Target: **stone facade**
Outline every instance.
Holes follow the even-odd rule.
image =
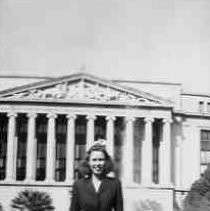
[[[172,211],[176,193],[186,192],[194,180],[198,178],[208,162],[209,157],[208,150],[208,143],[210,136],[210,95],[206,94],[183,93],[180,84],[122,81],[110,81],[84,73],[79,73],[68,76],[40,81],[17,87],[11,87],[0,92],[0,131],[1,135],[0,174],[0,202],[8,211],[11,199],[15,197],[18,191],[25,189],[35,189],[46,190],[53,198],[53,203],[58,211],[67,211],[70,203],[70,194],[72,183],[78,176],[77,167],[80,160],[84,158],[85,152],[92,144],[95,139],[105,139],[107,149],[117,165],[116,174],[122,181],[123,185],[126,210],[137,211],[146,206],[150,209],[155,206],[161,211]]]

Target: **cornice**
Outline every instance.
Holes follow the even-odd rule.
[[[179,110],[175,110],[174,112],[173,110],[173,115],[183,117],[193,118],[202,119],[210,119],[210,113],[206,113],[192,112],[185,111]]]

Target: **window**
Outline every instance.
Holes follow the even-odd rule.
[[[86,150],[86,133],[87,127],[86,120],[85,116],[83,116],[79,115],[76,120],[75,123],[75,159],[74,163],[75,168],[74,177],[76,178],[80,177],[78,169],[79,164],[82,159],[84,159]]]
[[[199,112],[203,113],[204,111],[204,101],[199,101]]]
[[[100,116],[100,117],[98,116],[95,122],[95,131],[94,140],[102,139],[106,139],[106,122],[105,117]]]
[[[36,180],[38,181],[42,181],[45,179],[46,173],[46,165],[47,147],[47,120],[46,116],[40,115],[39,115],[36,120],[36,135],[37,143],[36,162]]]
[[[0,122],[0,180],[4,180],[6,175],[6,162],[7,146],[7,127],[8,121],[6,120],[8,120],[5,114],[0,114],[1,121]]]
[[[43,180],[45,179],[45,175],[46,171],[45,173],[46,163],[46,158],[47,144],[47,140],[45,139],[38,139],[37,148],[37,158],[36,169],[37,167],[36,172],[36,180],[41,181],[39,180]]]
[[[160,146],[160,142],[162,138],[162,125],[161,120],[157,120],[156,118],[156,120],[153,124],[153,133],[152,131],[153,137],[153,141],[152,145],[153,153],[153,166],[152,164],[153,170],[153,182],[156,184],[160,183],[159,182],[159,171],[160,163],[159,165],[160,159],[159,161]]]
[[[210,164],[210,130],[201,130],[201,135],[200,133],[201,137],[201,173],[203,173],[203,172],[206,168],[208,164],[209,162]]]
[[[56,154],[55,173],[55,180],[58,181],[63,181],[65,180],[66,170],[66,143],[67,135],[66,137],[67,129],[67,121],[64,115],[59,115],[57,119],[56,120]]]
[[[210,102],[208,102],[207,105],[207,113],[210,113]]]
[[[16,166],[16,179],[19,180],[24,180],[26,175],[26,155],[27,137],[27,119],[25,114],[19,114],[17,118],[16,132],[17,138],[17,149]]]
[[[0,180],[1,180],[5,179],[6,167],[6,160],[7,144],[7,139],[6,134],[3,134],[2,130],[0,133]]]
[[[65,180],[66,166],[66,135],[64,134],[60,134],[59,139],[57,136],[56,145],[56,156],[55,175],[55,180],[58,181],[63,181]]]

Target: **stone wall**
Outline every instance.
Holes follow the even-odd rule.
[[[155,211],[173,211],[173,189],[155,188],[131,187],[124,187],[123,190],[125,211],[148,211],[146,210]],[[55,207],[55,211],[68,211],[70,204],[70,187],[58,186],[26,186],[22,185],[18,186],[8,186],[0,185],[0,201],[5,211],[11,210],[10,205],[12,200],[17,196],[19,192],[26,189],[33,190],[45,191],[44,192],[48,193],[53,200],[53,206]]]

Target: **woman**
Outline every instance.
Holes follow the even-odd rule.
[[[121,185],[120,181],[118,179],[109,177],[107,175],[113,168],[113,164],[110,157],[105,148],[101,143],[95,143],[90,149],[87,153],[86,159],[82,164],[79,172],[83,174],[83,178],[78,180],[74,183],[73,188],[71,207],[70,211],[113,211],[111,210],[118,211],[123,211],[123,201]]]

